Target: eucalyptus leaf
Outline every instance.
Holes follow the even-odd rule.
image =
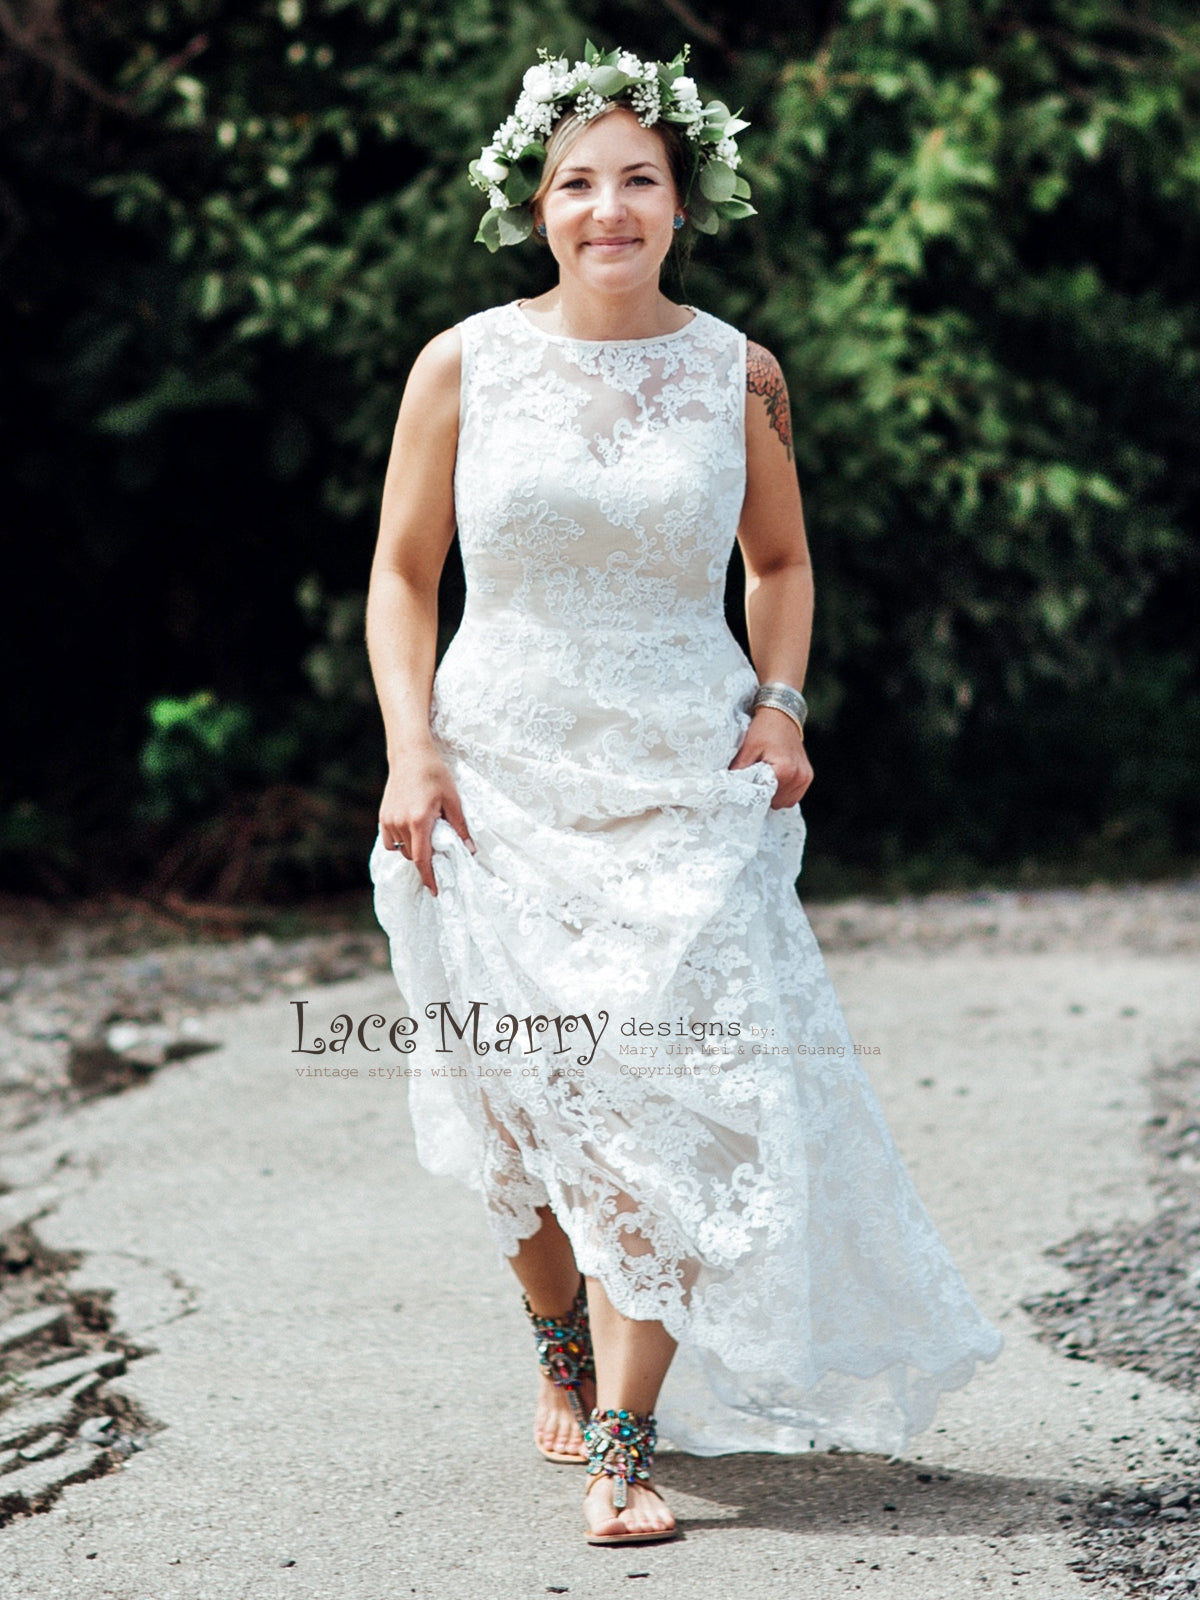
[[[700,233],[715,234],[718,229],[718,222],[714,208],[706,200],[699,196],[694,196],[688,207],[688,217],[692,224]]]
[[[737,178],[735,171],[724,162],[717,160],[710,160],[700,171],[700,188],[705,197],[713,202],[731,200],[736,192]]]
[[[634,81],[629,75],[612,66],[601,66],[592,70],[588,76],[589,85],[598,94],[606,98],[611,98],[617,95]]]
[[[719,202],[715,206],[715,210],[722,219],[733,220],[759,214],[755,208],[744,200],[735,198]]]
[[[521,205],[533,195],[539,182],[537,175],[522,168],[514,168],[501,186],[506,197],[512,205]]]
[[[476,242],[484,244],[493,254],[501,248],[500,210],[493,207],[486,212],[481,219],[475,237]]]
[[[529,237],[533,227],[533,219],[528,210],[521,209],[516,211],[507,211],[497,212],[499,242],[504,245],[516,245]]]

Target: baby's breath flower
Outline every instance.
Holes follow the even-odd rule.
[[[735,140],[731,137],[727,137],[718,142],[715,148],[716,157],[732,168],[736,169],[740,162],[740,157]]]
[[[605,110],[608,103],[605,99],[593,90],[589,88],[582,91],[576,100],[575,111],[582,121],[587,122]]]
[[[660,92],[657,79],[652,79],[646,82],[634,85],[630,92],[630,101],[643,126],[651,126],[659,119],[661,108]]]
[[[501,125],[493,137],[493,146],[496,151],[509,156],[516,156],[527,142],[521,125],[515,116],[510,115]]]
[[[555,114],[552,102],[541,102],[526,93],[522,93],[516,104],[515,113],[516,121],[531,135],[548,134],[553,123]]]

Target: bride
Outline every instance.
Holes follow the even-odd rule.
[[[470,171],[492,200],[479,237],[493,249],[535,235],[559,266],[550,292],[474,315],[430,341],[414,363],[398,413],[368,602],[367,634],[390,760],[371,872],[399,986],[418,1025],[410,1101],[421,1163],[474,1186],[523,1290],[542,1369],[534,1441],[550,1461],[587,1462],[586,1535],[593,1544],[671,1538],[676,1524],[651,1475],[658,1421],[675,1445],[702,1453],[842,1447],[894,1451],[931,1420],[938,1395],[998,1353],[1001,1337],[980,1315],[915,1193],[869,1088],[794,888],[805,832],[798,804],[814,778],[802,735],[813,594],[784,378],[774,356],[719,319],[665,296],[659,274],[679,232],[751,213],[728,108],[701,104],[682,57],[664,65],[589,49],[586,62],[544,59],[528,71],[516,109]],[[435,673],[438,577],[457,529],[468,587],[463,622]],[[724,574],[735,537],[744,556],[750,662],[724,624]],[[496,1035],[485,1076],[467,1017],[484,1015]],[[598,1040],[562,1041],[586,1019]]]

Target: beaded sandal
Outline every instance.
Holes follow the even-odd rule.
[[[527,1296],[523,1296],[523,1303],[532,1323],[541,1370],[556,1386],[565,1390],[567,1402],[581,1430],[588,1426],[579,1395],[582,1381],[595,1377],[585,1287],[582,1278],[572,1308],[562,1317],[541,1317],[533,1312]],[[584,1464],[588,1455],[550,1450],[538,1444],[537,1448],[546,1459],[557,1464]]]
[[[629,1487],[637,1481],[658,1494],[650,1475],[657,1440],[655,1416],[610,1409],[604,1411],[594,1410],[584,1432],[588,1453],[588,1484],[584,1499],[598,1480],[606,1475],[614,1479],[613,1508],[617,1514],[626,1507]],[[599,1545],[660,1542],[676,1538],[680,1529],[674,1527],[658,1531],[633,1531],[617,1534],[597,1534],[585,1528],[587,1543]]]

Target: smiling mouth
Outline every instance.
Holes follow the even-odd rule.
[[[619,238],[615,239],[595,239],[584,242],[589,247],[605,249],[622,247],[640,242],[635,238]]]

